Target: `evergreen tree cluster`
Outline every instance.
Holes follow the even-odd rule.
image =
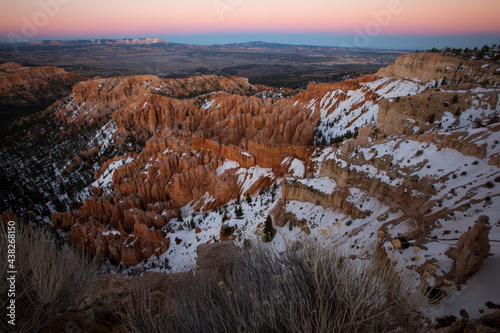
[[[343,134],[334,136],[334,135],[330,136],[330,135],[326,136],[323,132],[322,130],[317,127],[315,128],[316,132],[312,141],[311,145],[317,146],[318,145],[324,146],[341,143],[345,140],[348,140],[352,138],[357,138],[358,136],[359,128],[355,126],[354,132],[350,130],[347,131]]]
[[[458,48],[446,47],[443,49],[432,48],[426,52],[441,53],[449,55],[461,56],[465,56],[470,59],[491,59],[494,61],[500,61],[500,44],[492,44],[491,46],[485,45],[481,48],[476,47],[472,48],[464,48],[466,49]]]

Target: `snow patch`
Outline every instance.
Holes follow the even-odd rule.
[[[272,168],[263,168],[257,165],[252,167],[248,169],[244,168],[240,168],[236,173],[238,175],[238,185],[240,188],[240,193],[244,193],[248,191],[259,179],[264,178],[272,178],[273,176]]]
[[[238,168],[240,167],[240,164],[238,162],[230,160],[225,160],[223,164],[216,169],[216,173],[218,177],[219,176],[221,175],[227,170]]]
[[[320,178],[309,178],[297,180],[299,182],[307,186],[322,192],[329,195],[332,194],[335,189],[336,185],[335,181],[328,177],[324,177]]]

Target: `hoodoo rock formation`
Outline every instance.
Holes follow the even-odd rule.
[[[478,269],[484,258],[488,256],[491,248],[489,243],[488,234],[491,228],[485,224],[489,222],[488,216],[480,216],[472,228],[459,237],[455,254],[456,258],[455,265],[456,275],[459,282],[463,283],[472,275],[477,272]]]
[[[111,144],[121,151],[128,150],[126,159],[118,156],[107,160],[101,149],[102,168],[95,175],[96,180],[89,192],[93,194],[78,211],[67,213],[54,213],[51,218],[55,226],[69,232],[72,240],[106,257],[111,255],[116,262],[124,259],[123,263],[128,266],[137,264],[140,258],[148,259],[152,251],[146,250],[140,240],[130,247],[129,232],[137,236],[137,225],[144,225],[157,231],[166,226],[171,217],[181,217],[180,208],[191,203],[194,208],[207,210],[224,204],[240,195],[252,194],[271,184],[275,176],[254,177],[250,174],[237,174],[237,169],[220,170],[225,160],[230,160],[247,169],[268,168],[282,174],[289,172],[279,164],[286,158],[292,156],[306,161],[314,150],[307,146],[314,134],[314,127],[319,117],[318,113],[310,114],[298,105],[299,99],[285,99],[277,104],[277,97],[263,98],[254,95],[267,93],[271,88],[250,85],[245,78],[205,76],[185,79],[162,79],[152,76],[134,76],[114,79],[96,79],[76,84],[71,95],[52,107],[55,116],[66,124],[65,130],[68,134],[81,129],[96,121],[104,122],[111,117],[112,141],[104,144],[108,150]],[[95,225],[108,226],[121,231],[105,237],[88,232],[74,232],[88,226],[91,219]],[[121,249],[116,248],[117,238],[124,243]],[[250,182],[249,186],[242,186],[245,181]],[[138,153],[137,144],[143,147]]]
[[[340,213],[339,223],[349,223],[348,233],[356,246],[370,252],[374,236],[367,240],[362,230],[369,229],[378,234],[377,244],[392,244],[398,236],[413,239],[416,245],[425,246],[447,220],[457,220],[458,211],[465,215],[478,203],[479,188],[485,189],[492,201],[492,182],[498,172],[499,153],[494,139],[498,134],[499,92],[496,87],[496,64],[432,54],[414,54],[400,57],[394,64],[372,75],[337,83],[311,83],[307,89],[293,96],[284,98],[278,90],[249,84],[248,80],[236,77],[202,76],[185,79],[163,79],[150,75],[88,80],[75,85],[72,94],[52,106],[49,111],[65,124],[63,130],[67,133],[84,128],[93,122],[100,123],[102,135],[96,150],[101,162],[83,205],[75,211],[52,214],[52,223],[67,232],[72,241],[126,266],[135,266],[153,255],[160,256],[180,240],[169,222],[186,220],[188,212],[207,212],[222,206],[241,196],[254,195],[283,177],[279,202],[273,210],[277,226],[293,223],[310,233],[315,224],[303,212],[299,214],[290,206],[294,203],[309,204],[327,211]],[[440,156],[445,156],[456,164],[443,163]],[[489,77],[489,86],[484,86],[484,79]],[[450,270],[443,268],[442,275]]]

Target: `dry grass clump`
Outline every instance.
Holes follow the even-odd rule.
[[[37,332],[49,327],[57,315],[69,308],[74,302],[80,291],[91,282],[98,272],[100,264],[95,260],[90,260],[86,255],[67,248],[58,248],[53,235],[39,227],[34,227],[28,224],[16,223],[15,251],[16,257],[15,263],[16,299],[16,315],[15,326],[9,325],[7,321],[7,305],[10,300],[7,296],[9,286],[5,282],[7,278],[7,272],[11,270],[7,261],[7,232],[5,226],[0,225],[0,242],[1,246],[0,255],[0,273],[2,282],[0,286],[0,317],[0,331],[5,332],[13,331],[18,332]]]
[[[146,286],[139,285],[132,289],[129,293],[128,299],[125,305],[125,315],[121,316],[121,320],[128,332],[138,333],[151,332],[171,332],[167,329],[173,326],[171,321],[174,316],[173,312],[170,309],[167,299],[159,297],[151,292]]]
[[[420,292],[413,275],[396,273],[393,264],[387,261],[382,266],[374,264],[372,260],[349,259],[334,246],[320,243],[309,243],[280,252],[267,246],[258,246],[246,251],[239,261],[234,263],[230,273],[219,277],[217,284],[196,276],[185,289],[185,294],[180,298],[175,312],[166,312],[164,306],[154,307],[145,292],[140,295],[140,303],[136,303],[130,308],[126,325],[133,331],[164,332],[350,332],[377,332],[420,331],[422,323],[417,310],[424,297]]]

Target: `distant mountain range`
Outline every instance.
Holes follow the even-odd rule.
[[[100,39],[78,40],[53,40],[35,41],[22,43],[18,43],[21,45],[34,46],[64,46],[87,45],[143,45],[162,44],[166,44],[166,42],[159,38],[137,38],[133,39]]]
[[[56,41],[44,41],[14,44],[4,43],[0,45],[0,63],[13,61],[28,66],[53,65],[83,76],[90,77],[98,76],[107,77],[124,75],[153,74],[161,77],[176,78],[184,78],[196,75],[235,75],[249,78],[251,83],[275,86],[304,87],[311,81],[332,81],[340,74],[373,72],[391,63],[399,56],[407,52],[391,50],[357,49],[334,47],[279,44],[258,41],[245,43],[218,45],[197,45],[170,43],[158,38],[141,38],[139,39],[118,39],[114,40],[104,39]]]
[[[156,44],[163,45],[185,45],[191,47],[195,46],[206,47],[207,45],[198,45],[168,42],[160,38],[154,38],[148,37],[146,38],[136,38],[114,39],[85,39],[63,40],[49,40],[14,43],[15,47],[38,46],[72,46],[95,45],[152,45]],[[298,45],[294,44],[276,43],[270,43],[262,41],[252,41],[250,42],[219,44],[208,45],[210,47],[225,47],[248,48],[258,48],[275,49],[292,48],[319,50],[333,50],[346,49],[339,46],[320,46],[304,44]],[[12,43],[0,43],[0,47],[12,46]]]

